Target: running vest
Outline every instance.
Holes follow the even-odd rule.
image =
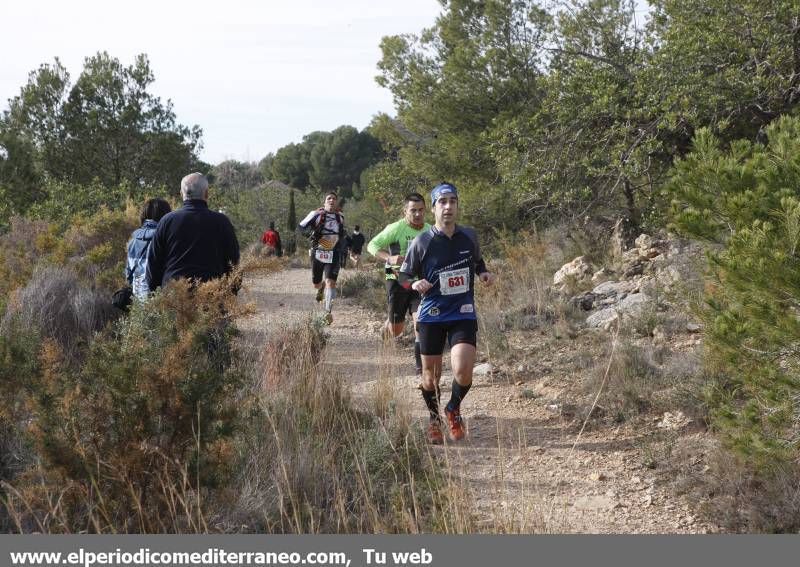
[[[306,229],[310,226],[313,226],[313,230],[312,239],[314,248],[320,248],[326,250],[331,250],[335,249],[340,235],[342,231],[344,222],[343,216],[337,212],[327,212],[323,209],[319,209],[310,212],[299,224],[301,228]]]

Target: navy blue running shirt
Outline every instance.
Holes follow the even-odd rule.
[[[459,320],[475,320],[474,291],[475,274],[486,272],[486,267],[481,255],[476,233],[473,229],[456,225],[452,239],[439,231],[435,226],[417,236],[410,245],[400,272],[414,279],[423,277],[434,286],[422,298],[418,313],[418,321],[424,323],[444,322]]]

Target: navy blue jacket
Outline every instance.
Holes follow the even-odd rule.
[[[147,261],[147,281],[151,291],[171,280],[181,278],[189,278],[205,281],[219,277],[229,272],[239,261],[240,255],[238,242],[232,224],[224,214],[209,210],[205,200],[185,200],[182,208],[167,214],[160,220],[148,252]]]
[[[477,319],[474,303],[474,287],[475,275],[487,271],[480,249],[475,231],[468,227],[457,225],[451,238],[433,226],[427,231],[421,233],[411,242],[399,272],[412,280],[423,278],[432,284],[432,288],[422,296],[421,302],[417,315],[417,322],[430,323],[454,321],[466,319],[473,320]]]

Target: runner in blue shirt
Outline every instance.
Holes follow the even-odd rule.
[[[451,397],[445,408],[450,438],[455,441],[463,438],[465,434],[464,424],[460,414],[460,405],[472,383],[473,368],[476,357],[477,320],[474,302],[474,284],[476,275],[484,283],[491,284],[495,276],[488,271],[481,255],[476,234],[473,229],[456,225],[459,210],[457,190],[452,184],[444,183],[435,187],[431,193],[432,208],[435,218],[435,225],[415,238],[409,248],[399,272],[414,281],[411,287],[422,295],[417,318],[423,369],[422,394],[430,413],[428,437],[431,442],[436,443],[443,441],[438,395],[445,341],[449,343],[451,350],[451,363],[454,378]]]

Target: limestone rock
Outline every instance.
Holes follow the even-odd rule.
[[[591,292],[597,296],[607,297],[611,296],[620,297],[635,291],[637,286],[634,282],[626,281],[617,282],[615,281],[607,281],[595,287]]]
[[[595,270],[593,266],[588,261],[584,256],[579,256],[570,262],[562,266],[553,276],[553,285],[557,287],[565,288],[569,282],[579,283],[590,279]]]
[[[575,307],[587,311],[592,310],[595,305],[594,304],[596,297],[592,292],[589,292],[572,297],[568,302]]]
[[[473,369],[473,376],[486,376],[491,375],[494,371],[494,367],[489,363],[485,363],[477,365]]]
[[[693,421],[680,411],[675,412],[665,412],[660,421],[655,425],[658,427],[664,429],[673,430],[680,429]]]
[[[659,283],[666,287],[669,287],[681,281],[681,275],[678,269],[674,266],[668,266],[661,270],[656,273],[656,278]]]
[[[608,279],[613,273],[612,271],[604,267],[594,273],[591,278],[592,283],[602,282]]]
[[[649,297],[645,294],[640,292],[626,296],[624,299],[620,301],[616,308],[621,313],[631,315],[640,312],[650,301]]]
[[[635,245],[637,249],[646,250],[652,248],[654,242],[652,237],[648,234],[642,233],[635,240]]]
[[[594,313],[587,318],[586,323],[589,327],[598,328],[608,330],[619,317],[619,315],[616,309],[612,307],[608,307]]]
[[[643,274],[645,267],[645,263],[640,261],[634,261],[636,262],[629,263],[624,266],[622,272],[623,277],[628,278]]]

